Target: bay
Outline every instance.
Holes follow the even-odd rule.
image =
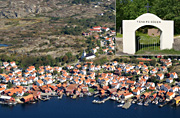
[[[92,97],[88,97],[78,98],[74,100],[69,97],[65,97],[61,100],[60,100],[55,97],[51,99],[51,100],[43,102],[43,101],[38,102],[35,104],[19,104],[15,106],[10,106],[0,105],[0,111],[1,117],[7,117],[5,118],[16,117],[37,118],[145,118],[161,118],[159,117],[168,118],[172,117],[175,118],[179,118],[180,114],[180,107],[173,107],[169,105],[167,105],[162,108],[160,108],[156,105],[151,104],[147,107],[143,106],[139,106],[134,104],[128,109],[117,108],[118,103],[114,101],[109,100],[107,101],[103,104],[93,104],[92,101],[96,98]]]

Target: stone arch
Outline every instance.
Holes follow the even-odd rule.
[[[160,38],[160,48],[161,50],[166,49],[172,49],[173,44],[174,30],[174,21],[162,20],[157,16],[153,14],[149,13],[145,13],[134,20],[123,20],[123,52],[126,53],[131,54],[135,54],[136,50],[135,49],[135,32],[138,28],[149,25],[152,26],[159,28],[162,32]]]

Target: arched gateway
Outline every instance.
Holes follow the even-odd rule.
[[[174,34],[174,21],[165,20],[161,20],[160,18],[153,14],[149,13],[145,13],[137,18],[138,19],[132,20],[123,20],[123,52],[126,53],[131,54],[135,54],[136,50],[135,31],[139,28],[143,26],[148,26],[146,25],[154,26],[160,29],[161,30],[160,41],[160,48],[161,50],[166,49],[172,49],[173,45],[174,38],[173,40]]]

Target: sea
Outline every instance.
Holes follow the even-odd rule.
[[[9,45],[4,44],[0,44],[0,47],[8,47]]]
[[[40,101],[34,104],[18,104],[15,106],[0,105],[0,117],[2,118],[6,117],[7,118],[19,118],[23,117],[24,118],[180,118],[180,107],[173,107],[169,105],[167,105],[161,108],[158,107],[158,105],[151,104],[148,106],[141,106],[134,104],[133,103],[129,109],[123,109],[116,106],[120,103],[110,100],[107,101],[103,104],[93,104],[92,101],[97,98],[86,96],[82,98],[72,99],[69,97],[65,97],[64,95],[63,99],[60,100],[56,97],[51,98],[49,101]]]

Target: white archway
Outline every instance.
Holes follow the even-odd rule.
[[[137,18],[138,19],[132,20],[123,20],[123,52],[126,53],[131,54],[135,54],[136,50],[135,43],[135,31],[139,28],[147,25],[154,26],[158,28],[162,31],[160,38],[160,48],[161,50],[166,49],[172,49],[174,40],[173,41],[174,33],[174,21],[165,20],[161,20],[160,18],[153,14],[149,13],[145,13]]]

